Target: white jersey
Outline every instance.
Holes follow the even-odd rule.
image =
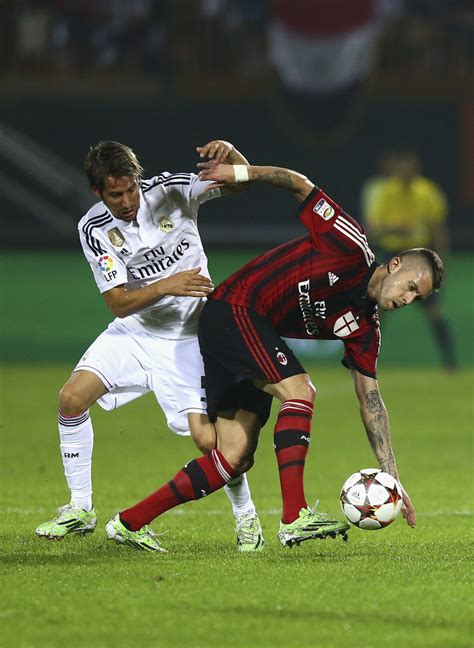
[[[81,244],[101,293],[123,284],[132,290],[182,271],[200,267],[202,275],[209,276],[206,258],[197,226],[197,215],[200,204],[221,195],[219,189],[209,189],[210,182],[201,182],[195,174],[185,173],[172,174],[166,172],[140,183],[140,205],[136,222],[128,223],[113,216],[102,201],[94,205],[80,221],[78,227]],[[144,330],[153,335],[170,339],[181,339],[196,335],[198,317],[205,298],[166,296],[137,313],[120,319],[121,324],[131,331]]]

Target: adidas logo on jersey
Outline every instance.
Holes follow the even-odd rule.
[[[332,286],[339,280],[339,277],[335,274],[331,272],[328,272],[329,285]]]

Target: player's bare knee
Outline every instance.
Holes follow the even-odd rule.
[[[316,387],[312,382],[308,375],[307,377],[308,379],[308,384],[306,385],[307,393],[305,400],[306,400],[313,403],[316,399],[317,395],[317,391]]]
[[[255,456],[251,455],[242,459],[239,463],[238,470],[239,468],[239,474],[242,474],[248,471],[253,467],[254,463],[254,457]]]
[[[313,403],[316,397],[316,388],[313,384],[309,375],[307,374],[300,374],[283,380],[279,383],[268,385],[265,391],[267,391],[277,398],[282,402],[289,400],[296,399],[304,400]]]
[[[84,412],[88,407],[81,396],[79,395],[74,386],[67,383],[61,388],[59,395],[59,410],[63,415],[70,416],[76,416]]]
[[[233,472],[240,475],[246,472],[251,469],[254,464],[254,456],[251,454],[246,454],[230,453],[226,458],[227,461],[232,468]]]
[[[300,376],[301,380],[299,382],[296,386],[295,391],[298,395],[291,397],[299,399],[304,400],[312,403],[315,401],[317,392],[315,387],[310,378],[306,373]]]

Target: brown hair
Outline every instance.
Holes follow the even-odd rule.
[[[437,292],[441,287],[443,285],[445,272],[443,261],[437,253],[430,249],[421,247],[419,248],[413,248],[403,251],[398,255],[401,259],[408,258],[418,259],[422,261],[430,271],[432,278],[433,290]]]
[[[105,185],[105,180],[109,175],[115,178],[128,177],[133,177],[138,180],[142,177],[143,169],[136,155],[132,149],[125,145],[114,141],[101,141],[90,147],[85,159],[84,165],[84,169],[92,188],[102,191]]]

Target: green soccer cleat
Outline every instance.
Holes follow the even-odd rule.
[[[38,536],[50,539],[61,539],[70,534],[83,534],[94,531],[97,523],[97,518],[94,508],[89,512],[76,506],[72,501],[70,504],[58,508],[58,515],[53,519],[40,525],[35,531]]]
[[[260,522],[257,514],[255,512],[244,514],[236,518],[237,525],[235,529],[237,536],[237,547],[240,552],[251,552],[260,551],[264,548],[265,543]]]
[[[294,545],[310,539],[324,539],[328,536],[334,538],[338,535],[341,535],[344,541],[347,541],[347,532],[350,527],[346,522],[342,522],[328,518],[326,513],[316,513],[315,510],[308,507],[300,510],[298,518],[293,522],[289,524],[280,523],[280,528],[278,537],[282,545],[290,547]]]
[[[136,549],[154,552],[166,552],[167,550],[161,546],[156,536],[148,526],[144,526],[138,531],[133,532],[127,529],[122,523],[120,519],[119,512],[106,524],[105,528],[108,538],[119,544],[125,544]]]

